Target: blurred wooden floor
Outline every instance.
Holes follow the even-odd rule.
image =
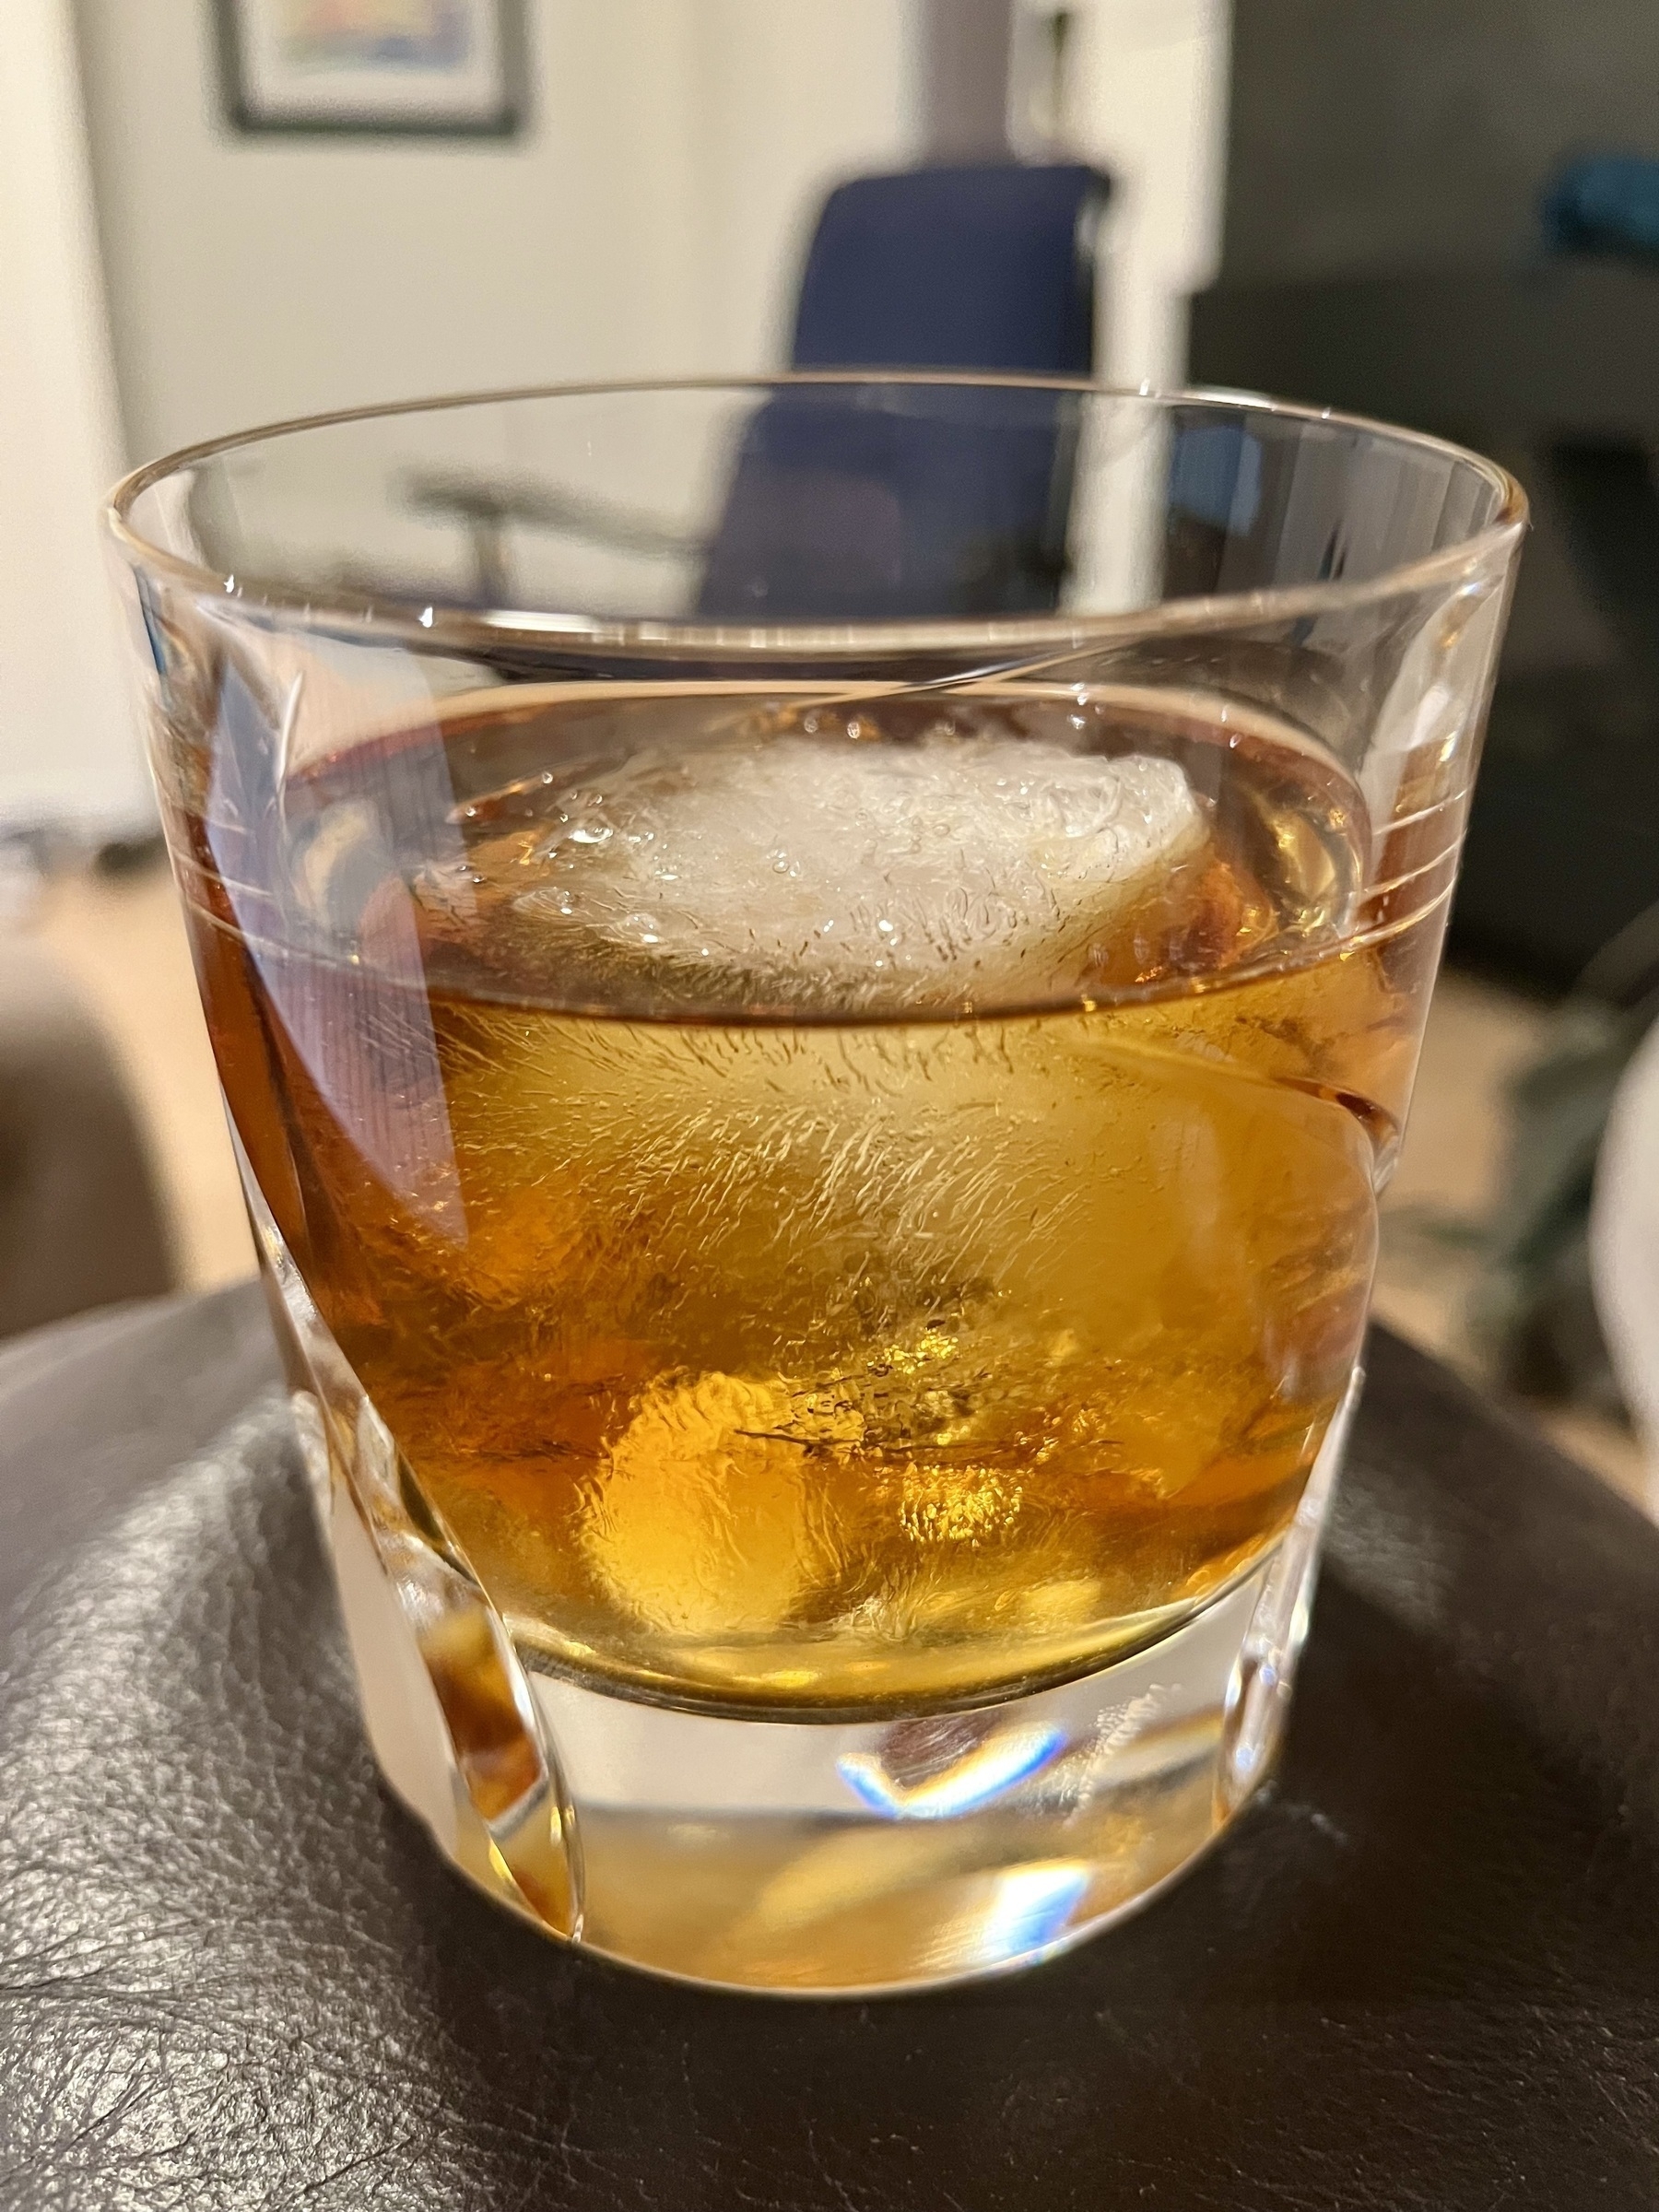
[[[29,924],[67,969],[112,1036],[147,1125],[172,1214],[182,1277],[190,1287],[209,1288],[252,1272],[253,1253],[175,895],[166,870],[159,865],[122,878],[78,871],[53,878]],[[1476,1265],[1471,1253],[1423,1230],[1425,1217],[1477,1219],[1491,1202],[1502,1160],[1504,1082],[1535,1046],[1546,1016],[1528,1001],[1461,975],[1443,976],[1431,1009],[1408,1135],[1385,1207],[1375,1309],[1391,1326],[1469,1372],[1477,1367],[1464,1315]],[[1533,1412],[1560,1444],[1635,1496],[1643,1483],[1641,1452],[1626,1432],[1591,1414]]]

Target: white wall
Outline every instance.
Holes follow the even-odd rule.
[[[803,226],[829,182],[847,171],[909,159],[916,138],[914,0],[532,0],[530,15],[533,118],[512,143],[234,137],[220,122],[207,0],[79,0],[80,34],[119,379],[129,446],[135,458],[235,427],[316,409],[426,393],[600,375],[760,368],[780,356]]]
[[[121,460],[113,387],[110,371],[67,0],[8,0],[0,81],[0,830],[74,819],[116,834],[142,827],[151,806],[133,724],[114,606],[104,570],[97,511]]]

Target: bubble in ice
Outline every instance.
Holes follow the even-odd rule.
[[[1034,739],[983,734],[906,743],[821,742],[795,735],[698,749],[645,751],[561,796],[515,873],[515,913],[690,988],[737,980],[749,997],[806,1006],[923,1008],[1041,994],[1086,963],[1089,946],[1206,841],[1206,819],[1179,764],[1146,754],[1102,758]]]

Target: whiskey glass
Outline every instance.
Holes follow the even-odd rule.
[[[887,1990],[1000,1971],[1044,1957],[1142,1903],[1218,1837],[1269,1771],[1284,1724],[1361,1355],[1382,1191],[1399,1147],[1525,509],[1502,470],[1430,438],[1235,394],[1149,395],[1036,380],[830,374],[751,382],[586,387],[445,401],[276,427],[178,454],[129,477],[111,506],[162,809],[260,1254],[374,1752],[389,1786],[468,1878],[556,1937],[692,1982],[796,1993]]]

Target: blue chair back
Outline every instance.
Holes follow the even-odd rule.
[[[1095,235],[1110,193],[1107,179],[1084,165],[1024,166],[1005,164],[928,169],[853,180],[831,193],[819,218],[800,288],[792,359],[796,368],[936,368],[1085,376],[1093,371]]]
[[[1077,406],[1067,393],[935,386],[806,387],[769,399],[750,420],[736,457],[724,523],[708,558],[698,608],[706,618],[751,621],[889,619],[1036,613],[1053,608],[1063,586]],[[1006,164],[859,179],[830,194],[816,232],[801,286],[792,360],[797,369],[903,368],[1085,376],[1093,369],[1095,230],[1109,188],[1099,173],[1077,164],[1031,169]]]

